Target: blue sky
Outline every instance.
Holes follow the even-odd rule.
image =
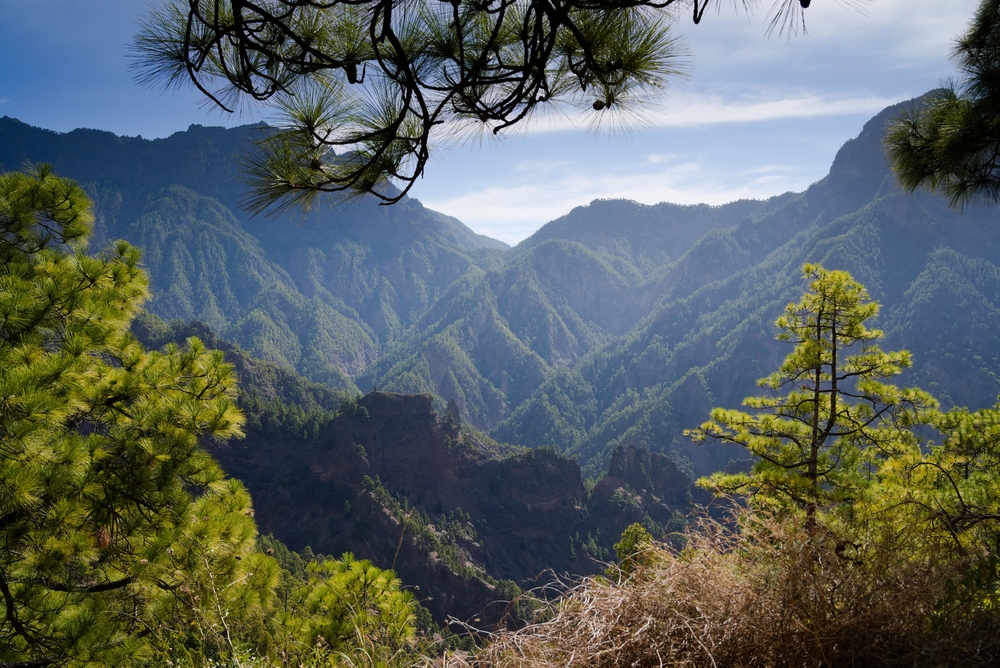
[[[543,119],[513,136],[475,146],[440,146],[412,194],[430,207],[455,216],[477,231],[515,244],[552,218],[595,199],[622,197],[642,202],[721,203],[742,197],[760,198],[805,187],[825,175],[840,144],[858,133],[866,120],[889,104],[921,94],[955,73],[948,57],[952,40],[967,24],[979,0],[873,0],[858,11],[859,0],[814,0],[806,15],[809,35],[791,38],[765,36],[767,0],[754,17],[738,14],[723,0],[721,13],[707,15],[698,27],[683,19],[676,26],[690,53],[686,73],[648,113],[646,126],[624,134],[590,134],[584,120],[558,117]],[[128,68],[127,46],[147,5],[133,0],[0,0],[0,114],[60,132],[87,126],[130,136],[163,137],[194,124],[231,126],[258,121],[253,115],[230,116],[206,109],[193,91],[164,92],[137,87]]]

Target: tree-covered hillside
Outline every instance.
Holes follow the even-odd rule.
[[[499,444],[462,422],[453,405],[436,415],[429,396],[377,392],[353,395],[314,383],[278,365],[253,358],[243,349],[218,337],[204,323],[168,324],[146,312],[132,322],[132,332],[150,350],[183,343],[193,336],[223,354],[238,378],[236,401],[245,418],[244,439],[207,445],[227,474],[242,481],[252,496],[257,527],[304,554],[352,554],[382,567],[392,567],[406,585],[422,593],[421,602],[437,621],[478,617],[492,625],[502,618],[513,595],[544,583],[543,572],[589,574],[603,570],[623,529],[638,521],[660,538],[681,530],[692,503],[710,499],[669,458],[635,447],[619,448],[612,457],[607,475],[591,489],[585,486],[578,464],[549,448],[536,449]]]
[[[892,345],[912,350],[915,362],[910,379],[937,394],[946,405],[988,406],[999,392],[995,319],[1000,295],[994,287],[1000,261],[1000,218],[995,210],[968,208],[962,213],[949,209],[945,200],[922,193],[908,196],[897,189],[880,147],[885,123],[900,111],[894,106],[871,120],[858,138],[842,147],[827,177],[802,194],[774,198],[734,227],[711,231],[661,276],[643,287],[660,298],[656,306],[625,336],[583,359],[570,372],[554,376],[495,430],[497,437],[519,443],[543,433],[546,441],[578,456],[587,471],[598,472],[616,444],[645,441],[653,449],[674,453],[700,474],[725,467],[731,453],[694,448],[680,432],[702,422],[710,405],[735,406],[780,358],[771,322],[801,289],[799,269],[806,261],[849,270],[863,281],[884,307],[878,320]]]
[[[100,248],[109,240],[123,238],[142,246],[156,300],[150,310],[166,319],[201,320],[256,355],[294,368],[316,380],[346,389],[354,388],[349,376],[360,373],[439,297],[451,282],[475,262],[474,255],[488,249],[506,249],[505,244],[474,233],[458,221],[406,200],[393,207],[380,207],[370,201],[319,205],[309,214],[283,218],[248,217],[238,205],[246,190],[240,178],[240,164],[248,147],[268,129],[248,126],[231,130],[193,126],[168,138],[151,141],[80,129],[63,135],[35,128],[6,117],[0,120],[0,169],[15,169],[27,162],[52,164],[59,173],[79,180],[94,200],[97,217],[92,245]]]
[[[703,421],[710,405],[736,406],[779,355],[771,322],[800,289],[799,269],[806,261],[853,272],[884,306],[878,320],[892,345],[913,350],[912,379],[937,394],[946,405],[987,406],[1000,391],[997,332],[1000,221],[993,209],[951,210],[943,199],[924,193],[903,194],[888,169],[882,145],[885,125],[903,109],[901,104],[880,113],[840,150],[827,176],[804,192],[716,207],[601,201],[575,209],[510,250],[409,199],[388,208],[367,201],[330,205],[292,219],[248,218],[238,207],[242,187],[232,164],[242,142],[265,130],[196,128],[163,140],[149,141],[84,130],[60,135],[4,119],[0,124],[0,165],[15,165],[27,159],[51,161],[65,174],[79,176],[98,202],[99,234],[105,239],[121,236],[143,247],[154,290],[153,312],[166,319],[201,320],[249,352],[337,388],[435,394],[443,402],[454,398],[465,419],[501,441],[530,446],[552,445],[577,457],[589,477],[604,470],[615,447],[634,442],[671,455],[692,474],[724,468],[735,453],[697,449],[680,432]]]
[[[480,428],[493,429],[512,415],[546,383],[556,382],[586,357],[619,340],[636,326],[660,297],[678,260],[707,232],[713,234],[755,212],[767,211],[775,202],[737,202],[720,207],[662,205],[648,206],[626,201],[596,201],[550,223],[515,248],[468,271],[408,332],[394,350],[367,370],[359,383],[409,392],[429,391],[445,398],[456,398],[464,413]],[[560,443],[542,430],[523,434],[508,430],[496,432],[502,437],[527,445]]]

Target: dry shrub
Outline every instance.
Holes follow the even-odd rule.
[[[515,632],[499,631],[472,662],[478,668],[711,666],[715,667],[1000,665],[1000,626],[997,614],[984,604],[983,591],[970,587],[969,558],[916,559],[912,543],[918,532],[873,537],[866,546],[843,542],[829,530],[797,528],[771,520],[743,518],[740,534],[710,520],[703,521],[688,534],[688,546],[680,553],[655,546],[653,564],[614,584],[600,577],[583,580],[552,609],[551,618]]]

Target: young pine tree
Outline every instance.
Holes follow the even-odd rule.
[[[810,286],[800,302],[788,305],[776,322],[779,338],[796,346],[777,371],[759,382],[772,393],[766,396],[748,397],[743,404],[753,411],[713,408],[710,421],[687,433],[697,441],[716,440],[744,446],[757,460],[750,474],[716,474],[700,482],[719,493],[751,494],[753,502],[780,512],[804,513],[808,525],[814,525],[818,513],[836,506],[845,511],[864,494],[880,461],[907,452],[918,451],[918,442],[908,427],[918,422],[923,411],[937,407],[934,398],[919,389],[901,389],[885,381],[911,365],[908,351],[884,352],[875,344],[883,333],[865,325],[878,312],[878,304],[871,300],[865,288],[844,271],[831,271],[807,263],[802,271]]]

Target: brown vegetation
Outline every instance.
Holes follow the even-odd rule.
[[[677,553],[658,545],[650,550],[654,562],[616,583],[600,577],[586,579],[550,610],[551,618],[515,632],[500,631],[475,659],[455,662],[480,668],[615,667],[703,666],[710,667],[994,665],[1000,656],[1000,620],[980,594],[962,595],[975,590],[966,560],[914,558],[912,535],[877,536],[877,545],[845,544],[830,531],[808,531],[787,523],[743,517],[739,534],[711,520],[689,531],[687,548]]]

